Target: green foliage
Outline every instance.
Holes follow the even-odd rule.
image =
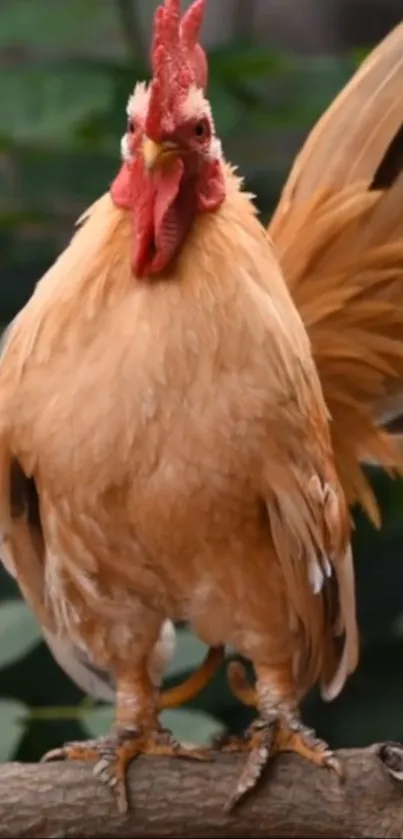
[[[107,2],[72,0],[18,0],[0,5],[0,101],[0,323],[6,324],[29,296],[35,283],[70,237],[75,219],[108,185],[119,164],[119,142],[124,129],[126,98],[137,80],[148,77],[144,30],[150,4],[113,0]],[[296,57],[245,42],[220,45],[210,51],[210,99],[227,158],[240,166],[264,216],[270,215],[293,157],[309,128],[351,75],[364,53],[347,56]],[[340,699],[326,707],[314,691],[305,704],[305,718],[335,745],[364,743],[379,738],[403,739],[403,655],[399,617],[403,611],[403,539],[402,486],[374,473],[373,478],[384,511],[385,527],[376,534],[357,512],[356,550],[360,620],[364,645],[363,662]],[[10,577],[0,569],[0,759],[36,760],[46,750],[67,740],[106,732],[111,719],[111,708],[87,700],[56,665],[42,641],[40,631]],[[178,737],[203,742],[227,727],[240,732],[252,716],[231,697],[224,674],[219,673],[203,695],[182,710],[164,713],[164,721]],[[185,629],[180,629],[176,656],[166,677],[167,686],[180,681],[201,660],[205,647]]]
[[[212,716],[202,711],[192,710],[183,708],[162,712],[161,717],[162,725],[167,727],[178,740],[206,744],[216,735],[223,733],[226,727]],[[102,736],[109,731],[113,722],[113,708],[108,706],[91,709],[83,715],[82,720],[87,736],[92,737]]]
[[[19,744],[23,730],[23,725],[22,721],[25,708],[23,703],[13,700],[6,700],[0,700],[0,718],[1,722],[0,735],[0,762],[6,762],[12,756]]]
[[[4,668],[12,662],[20,660],[25,655],[30,652],[32,648],[36,646],[41,636],[40,630],[35,620],[22,601],[10,600],[4,600],[1,605],[0,616],[0,668]]]

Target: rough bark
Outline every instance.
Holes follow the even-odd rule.
[[[277,758],[259,787],[229,817],[223,813],[223,806],[242,767],[242,756],[222,755],[207,764],[172,759],[142,758],[131,767],[129,780],[132,808],[127,816],[118,815],[112,794],[93,776],[91,765],[60,763],[33,765],[13,763],[0,766],[0,839],[59,839],[79,837],[102,839],[109,837],[275,837],[403,837],[403,784],[389,773],[403,769],[403,750],[383,745],[361,750],[340,751],[340,757],[347,773],[343,785],[332,771],[314,767],[295,755],[283,755]]]

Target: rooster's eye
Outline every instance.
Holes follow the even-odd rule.
[[[207,132],[207,124],[205,120],[201,120],[195,124],[194,131],[195,135],[199,140],[204,138],[206,136]]]

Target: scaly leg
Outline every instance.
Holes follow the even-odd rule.
[[[249,755],[245,768],[232,795],[227,803],[226,810],[230,811],[247,792],[255,787],[269,761],[278,753],[292,751],[317,765],[331,768],[342,778],[341,766],[325,742],[317,738],[314,731],[305,726],[300,718],[294,695],[291,678],[288,678],[288,671],[273,671],[268,668],[257,668],[257,687],[255,691],[247,682],[244,669],[239,663],[232,663],[229,668],[229,681],[235,695],[249,706],[257,705],[259,717],[249,728],[242,739],[226,735],[215,742],[216,749],[233,752],[248,751]]]
[[[146,662],[140,667],[135,668],[129,673],[117,674],[116,721],[114,730],[107,736],[92,740],[67,743],[62,747],[51,751],[44,755],[42,762],[62,759],[84,761],[97,760],[94,771],[97,776],[114,790],[120,812],[126,812],[129,808],[126,785],[127,770],[131,761],[141,755],[168,756],[202,760],[210,758],[207,750],[199,748],[187,748],[175,741],[170,732],[162,728],[158,721],[158,692],[150,681]]]

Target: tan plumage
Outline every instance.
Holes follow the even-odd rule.
[[[328,699],[336,695],[357,663],[358,648],[348,505],[359,500],[376,522],[377,509],[360,467],[365,460],[401,469],[400,448],[380,425],[394,412],[403,387],[402,312],[399,293],[403,254],[401,235],[401,163],[399,89],[402,85],[401,26],[370,57],[313,132],[297,160],[266,235],[237,176],[223,160],[212,122],[202,135],[205,151],[198,153],[191,129],[212,118],[189,59],[189,90],[179,61],[180,101],[175,103],[174,84],[165,90],[163,37],[178,37],[178,0],[166,0],[157,37],[153,68],[159,84],[149,92],[144,87],[130,99],[128,132],[122,145],[126,158],[115,187],[89,210],[68,247],[40,283],[7,334],[0,369],[0,524],[5,560],[48,633],[113,675],[116,686],[116,733],[107,746],[120,769],[134,754],[172,749],[158,729],[159,698],[149,670],[165,621],[187,620],[208,646],[230,645],[253,662],[257,678],[257,701],[264,725],[251,734],[252,761],[235,797],[252,785],[272,745],[272,725],[276,723],[277,749],[288,743],[319,763],[331,760],[298,720],[297,703],[317,679]],[[188,165],[191,178],[187,190],[198,188],[191,226],[181,204],[169,215]],[[99,755],[99,745],[66,748],[68,758]],[[153,139],[158,133],[164,107],[168,109],[163,141]],[[288,289],[273,253],[271,240],[287,280]],[[196,16],[204,3],[196,0]]]
[[[331,419],[331,434],[337,469],[350,504],[360,503],[375,525],[381,525],[378,505],[362,469],[363,463],[375,463],[393,474],[402,474],[403,448],[400,435],[403,410],[403,28],[401,23],[374,49],[315,126],[295,161],[268,229],[294,301],[306,326]],[[249,706],[257,703],[256,693],[247,685],[243,668],[235,663],[230,665],[229,676],[233,692]]]
[[[47,595],[56,627],[81,641],[84,606],[126,626],[132,612],[131,594],[140,589],[150,606],[179,619],[189,617],[177,601],[181,585],[201,594],[195,624],[206,641],[218,644],[225,640],[237,646],[237,635],[223,639],[211,618],[211,595],[203,595],[197,568],[175,572],[172,593],[150,564],[145,564],[137,534],[143,532],[150,514],[154,533],[145,534],[153,553],[181,557],[183,566],[192,542],[201,540],[203,499],[186,503],[184,513],[167,503],[164,472],[173,462],[180,471],[189,432],[189,455],[195,443],[206,448],[202,473],[219,444],[222,462],[214,467],[225,474],[247,458],[246,479],[253,484],[253,458],[261,454],[261,445],[269,446],[262,475],[274,541],[297,614],[303,623],[311,667],[308,678],[317,677],[323,665],[321,599],[313,596],[307,568],[298,558],[301,549],[315,574],[322,555],[336,561],[347,552],[348,527],[331,459],[325,411],[308,344],[248,197],[239,191],[238,181],[227,171],[228,200],[222,211],[209,218],[198,220],[178,263],[181,282],[156,286],[135,286],[124,259],[125,243],[130,243],[130,220],[105,197],[97,203],[67,249],[44,278],[9,333],[0,368],[0,391],[2,398],[2,479],[13,475],[12,458],[17,458],[26,476],[34,475],[39,495],[48,556],[45,572]],[[9,488],[4,484],[0,514],[7,550],[17,568],[20,585],[25,581],[20,556],[28,557],[31,539],[30,570],[43,549],[33,521],[12,513]],[[253,492],[248,506],[241,484],[224,518],[237,521],[243,505],[241,533],[246,526],[252,540],[259,540]],[[248,441],[244,454],[225,442],[228,431],[220,418],[231,408],[234,425],[247,428],[252,411],[257,437]],[[202,403],[218,375],[222,359],[235,376],[213,401],[205,424],[200,420]],[[157,453],[165,437],[170,443],[151,497],[144,499],[140,476],[154,475]],[[201,356],[200,389],[192,398],[200,408],[195,426],[182,406]],[[231,274],[235,236],[238,240],[239,279],[231,284],[215,275],[216,252]],[[137,441],[152,419],[157,439],[138,449]],[[100,664],[111,663],[103,636],[95,643]],[[239,404],[239,364],[245,364],[245,395]],[[187,486],[199,481],[197,466],[182,478]],[[193,307],[193,331],[187,329],[189,305],[197,299],[199,308]],[[99,631],[95,616],[86,629],[96,638]],[[284,441],[283,401],[290,437]],[[182,523],[173,529],[168,514],[174,513]],[[137,487],[126,485],[132,470],[137,476]],[[291,472],[283,468],[290,456],[297,464]],[[267,356],[272,359],[271,383],[268,388]],[[169,342],[155,342],[153,334],[170,336]],[[267,417],[261,401],[268,398],[272,408]],[[299,386],[297,402],[292,383],[296,377]],[[142,340],[133,341],[133,323]],[[238,553],[245,537],[228,554]],[[79,367],[85,351],[90,363]],[[270,266],[270,290],[264,292]],[[62,445],[68,427],[69,447]],[[312,470],[311,461],[316,464],[320,482]],[[206,517],[206,539],[212,524]],[[151,404],[143,402],[148,387]],[[136,550],[141,569],[135,571]],[[260,375],[262,392],[256,390]],[[109,519],[114,526],[108,537]]]
[[[0,527],[4,537],[4,557],[34,608],[37,601],[24,573],[43,565],[47,622],[115,676],[118,732],[132,731],[129,757],[141,750],[162,749],[156,734],[155,689],[145,671],[164,619],[187,619],[207,645],[231,644],[254,661],[268,726],[280,712],[294,718],[299,698],[318,677],[331,694],[339,691],[358,658],[347,506],[333,465],[327,414],[309,343],[250,199],[230,169],[222,163],[226,198],[219,210],[197,218],[165,282],[135,281],[130,260],[132,228],[130,213],[116,208],[107,194],[94,205],[70,244],[39,284],[8,332],[0,367]],[[39,508],[33,515],[30,492],[35,489]],[[345,634],[340,650],[335,632]],[[75,745],[67,755],[84,755]],[[10,486],[16,475],[19,481],[12,494]],[[118,739],[114,746],[129,753]],[[92,745],[85,754],[94,757]]]
[[[331,429],[337,467],[350,503],[360,502],[375,523],[380,524],[377,505],[360,465],[365,462],[375,462],[389,470],[393,467],[402,468],[402,448],[382,427],[382,423],[396,416],[402,409],[403,375],[403,28],[402,23],[370,54],[312,131],[294,164],[269,227],[274,246],[292,295],[309,334],[326,401],[332,418]]]
[[[401,23],[374,49],[313,129],[294,164],[269,227],[274,246],[292,295],[307,329],[331,418],[332,441],[338,470],[350,504],[360,503],[375,524],[381,525],[377,503],[361,467],[366,462],[376,463],[393,473],[402,469],[401,436],[387,432],[389,427],[401,431],[403,411],[403,120],[403,27]]]

